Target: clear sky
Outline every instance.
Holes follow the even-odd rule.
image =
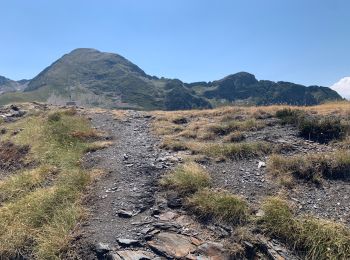
[[[0,75],[14,79],[31,78],[64,54],[78,47],[88,47],[120,54],[136,64],[151,75],[178,78],[186,82],[215,80],[239,71],[247,71],[255,74],[258,79],[283,80],[309,85],[315,84],[329,86],[345,76],[350,76],[350,0],[150,0],[2,0],[0,4]]]

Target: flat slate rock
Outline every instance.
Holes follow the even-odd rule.
[[[200,259],[220,260],[229,259],[230,259],[229,255],[227,251],[221,243],[209,242],[205,242],[198,247],[198,253],[204,256]]]
[[[146,251],[140,250],[136,251],[126,250],[124,251],[117,251],[115,255],[114,253],[110,258],[114,260],[144,260],[153,259],[156,257],[153,253]]]
[[[163,232],[156,235],[152,240],[148,242],[149,247],[156,252],[160,254],[164,255],[168,257],[178,258],[182,258],[197,250],[196,249],[196,246],[192,244],[191,238],[190,237],[174,233],[167,232]]]

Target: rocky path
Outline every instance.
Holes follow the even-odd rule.
[[[79,259],[128,259],[132,260],[143,259],[233,259],[227,245],[232,245],[232,227],[225,226],[212,223],[201,223],[181,209],[181,203],[176,196],[172,198],[172,191],[161,191],[158,186],[158,178],[172,167],[181,161],[180,157],[167,151],[159,149],[159,140],[151,132],[152,117],[142,112],[128,111],[123,119],[117,119],[109,112],[94,113],[90,115],[93,125],[98,129],[108,133],[115,143],[109,147],[86,155],[84,162],[85,167],[89,169],[95,168],[102,169],[106,172],[93,186],[87,200],[86,205],[90,210],[90,215],[80,229],[74,246],[79,255]],[[260,238],[262,251],[256,251],[256,246],[247,242],[240,252],[244,254],[238,259],[245,259],[244,255],[248,252],[261,259],[294,259],[291,254],[275,241],[269,241],[262,237]]]
[[[103,169],[108,173],[94,184],[87,206],[91,210],[91,214],[82,228],[77,244],[81,259],[147,259],[183,257],[190,255],[215,256],[225,260],[226,254],[222,244],[211,241],[205,241],[212,235],[201,229],[200,225],[179,210],[170,210],[167,201],[158,190],[157,186],[159,174],[163,173],[179,159],[165,151],[158,150],[158,141],[150,132],[150,117],[143,113],[130,111],[124,119],[116,121],[110,113],[92,114],[92,123],[96,128],[109,133],[114,140],[114,144],[106,149],[97,151],[89,154],[85,157],[85,166]],[[171,204],[176,207],[176,199]]]

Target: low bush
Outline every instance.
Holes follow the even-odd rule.
[[[3,170],[8,171],[12,171],[17,170],[27,165],[26,158],[27,154],[29,153],[30,149],[29,145],[17,145],[9,141],[4,141],[6,142],[0,142],[0,169]]]
[[[282,124],[289,124],[298,125],[305,115],[305,112],[301,110],[288,108],[282,108],[284,109],[277,110],[275,116],[280,119]]]

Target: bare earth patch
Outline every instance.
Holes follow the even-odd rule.
[[[1,142],[0,145],[0,178],[6,176],[12,172],[28,166],[29,164],[26,160],[26,156],[31,148],[27,145],[16,145],[11,142],[7,141],[5,142]]]

